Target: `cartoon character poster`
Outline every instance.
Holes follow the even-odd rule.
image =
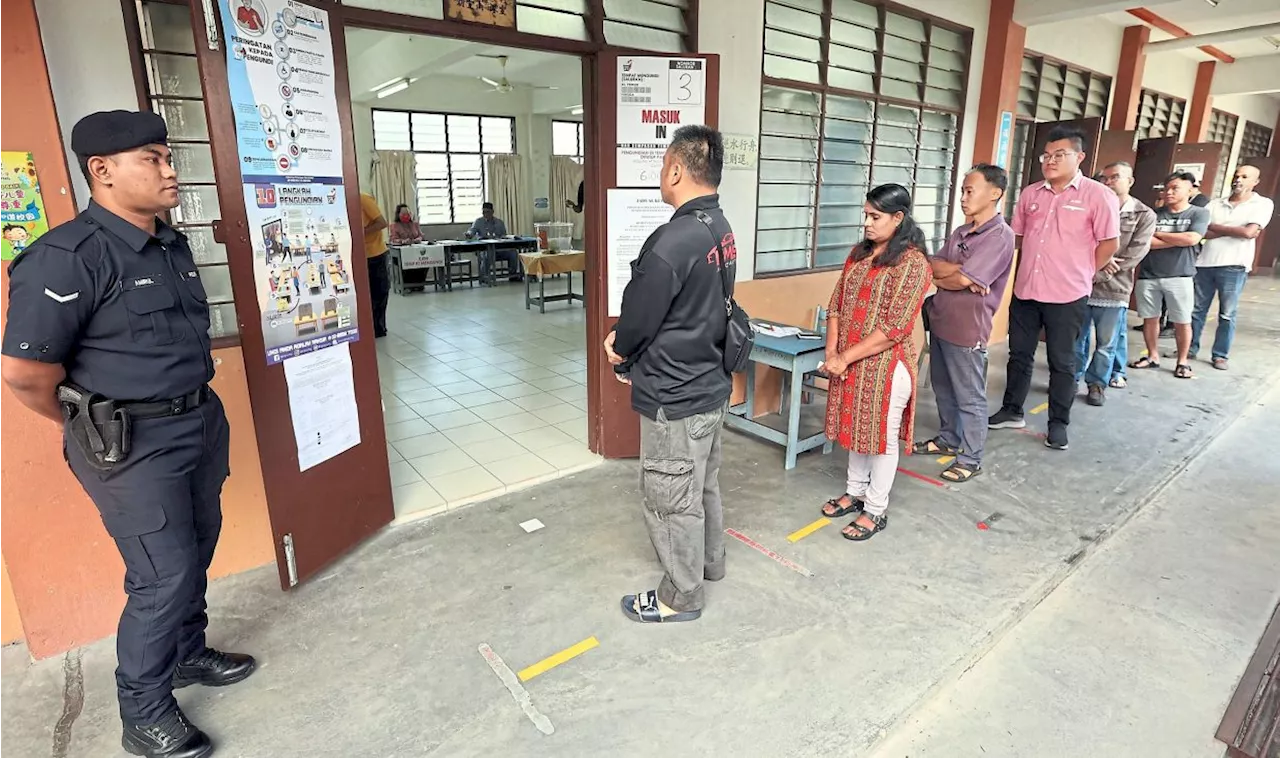
[[[0,179],[0,223],[3,229],[2,260],[11,260],[20,254],[49,228],[43,202],[38,177],[31,152],[3,151],[2,156],[3,175]]]

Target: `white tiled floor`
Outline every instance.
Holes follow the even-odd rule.
[[[549,305],[546,315],[523,307],[523,285],[503,283],[494,288],[457,288],[452,292],[431,292],[402,296],[392,294],[388,317],[389,336],[377,342],[394,498],[397,519],[417,518],[481,500],[588,467],[601,460],[587,450],[585,312],[580,303]]]

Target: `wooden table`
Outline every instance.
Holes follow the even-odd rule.
[[[776,338],[757,333],[751,355],[751,363],[746,370],[746,395],[744,403],[732,407],[725,421],[726,426],[786,447],[785,470],[794,469],[799,453],[822,447],[824,455],[832,451],[833,445],[824,432],[802,439],[798,438],[804,374],[816,371],[825,358],[825,344],[823,340],[803,339],[796,337]],[[784,373],[783,411],[787,414],[787,429],[786,434],[756,420],[754,410],[756,363],[781,369]]]
[[[577,300],[586,303],[583,295],[573,291],[573,272],[585,272],[586,254],[578,250],[562,253],[523,253],[519,256],[525,271],[525,288],[526,310],[530,309],[533,304],[537,304],[541,313],[545,313],[545,303]],[[561,273],[568,274],[568,289],[565,294],[545,295],[545,285],[547,276]],[[538,276],[539,292],[537,298],[531,295],[529,275]]]

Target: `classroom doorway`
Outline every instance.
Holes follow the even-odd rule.
[[[353,121],[361,191],[373,195],[390,226],[392,290],[387,317],[388,336],[378,339],[377,355],[397,521],[411,520],[557,478],[600,462],[588,449],[584,218],[577,206],[587,152],[581,58],[577,56],[433,36],[348,27],[346,35]],[[493,203],[492,218],[485,219],[484,204]]]

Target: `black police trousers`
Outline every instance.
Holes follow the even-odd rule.
[[[121,719],[130,724],[153,724],[177,706],[171,690],[175,665],[205,651],[207,573],[221,529],[220,494],[229,470],[229,427],[221,401],[211,391],[209,401],[179,416],[141,420],[133,424],[132,449],[127,460],[106,474],[89,467],[75,443],[64,438],[65,454],[73,472],[99,510],[107,531],[114,539],[124,563],[127,601],[118,626],[116,679]]]

